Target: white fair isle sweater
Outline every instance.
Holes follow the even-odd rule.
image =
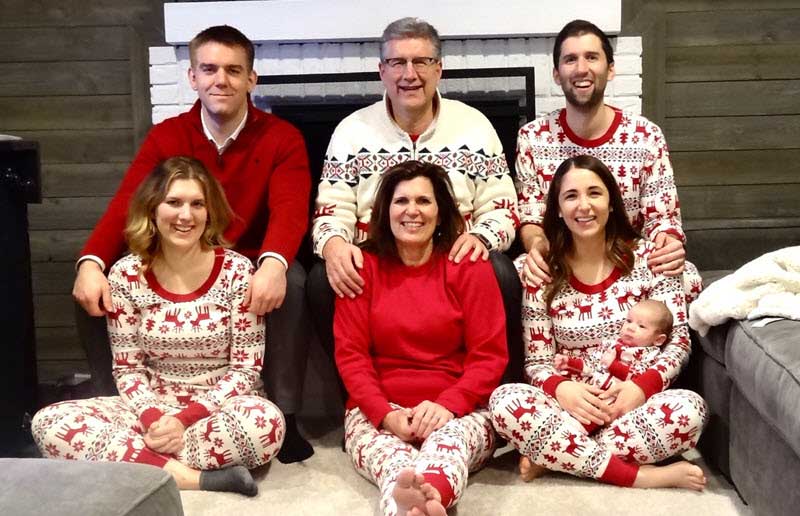
[[[461,102],[441,98],[437,92],[438,112],[430,127],[414,141],[394,122],[387,109],[387,99],[357,111],[346,118],[337,126],[329,144],[321,177],[312,227],[314,252],[321,257],[325,243],[333,236],[342,236],[347,242],[358,243],[365,239],[380,175],[391,166],[410,160],[436,163],[447,171],[452,182],[459,211],[464,217],[470,232],[484,236],[493,250],[507,250],[513,240],[518,223],[516,211],[516,194],[499,138],[487,118],[477,110]]]
[[[253,270],[252,261],[231,250],[217,249],[213,270],[204,284],[193,293],[180,295],[166,291],[149,271],[143,279],[139,275],[141,261],[136,255],[129,255],[116,262],[109,273],[114,310],[107,315],[110,341],[113,355],[113,372],[121,396],[146,425],[161,414],[193,406],[203,412],[213,413],[227,398],[238,395],[259,393],[262,385],[260,375],[265,351],[263,318],[250,313],[242,304]]]
[[[664,302],[671,311],[675,321],[670,341],[662,346],[656,362],[634,379],[648,397],[666,388],[677,375],[689,357],[690,347],[685,300],[680,278],[653,274],[647,266],[647,259],[654,247],[643,239],[635,249],[635,264],[629,275],[623,277],[616,268],[609,278],[597,285],[585,285],[573,278],[556,295],[548,311],[544,301],[544,290],[526,286],[522,309],[523,339],[525,346],[525,373],[531,383],[554,393],[555,386],[564,379],[552,364],[556,352],[588,360],[593,350],[604,340],[617,338],[630,307],[643,299],[654,299]],[[521,267],[523,256],[516,260],[517,267]]]

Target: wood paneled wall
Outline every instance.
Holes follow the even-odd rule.
[[[642,34],[644,55],[643,71],[644,113],[662,126],[670,146],[689,244],[689,257],[702,269],[735,268],[767,251],[800,243],[800,42],[800,0],[750,2],[737,0],[719,1],[666,0],[657,2],[624,0],[623,29],[628,34]]]
[[[163,45],[163,0],[4,0],[0,23],[0,132],[40,141],[42,167],[43,203],[29,206],[37,348],[40,381],[51,381],[64,374],[86,370],[85,358],[74,328],[74,307],[70,294],[74,277],[74,259],[91,228],[105,208],[137,146],[150,125],[148,46]]]
[[[736,267],[765,251],[800,243],[800,29],[800,1],[623,0],[623,35],[643,35],[643,112],[663,127],[671,147],[688,236],[690,257],[703,269]],[[163,44],[163,0],[3,0],[0,34],[0,131],[41,141],[45,201],[30,208],[38,353],[41,380],[51,380],[65,373],[86,370],[85,360],[75,332],[71,291],[75,255],[110,198],[150,123],[147,46]]]

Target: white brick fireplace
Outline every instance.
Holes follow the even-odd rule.
[[[149,48],[152,115],[154,123],[184,111],[196,100],[196,93],[189,87],[186,71],[189,66],[187,42],[207,25],[226,24],[236,26],[256,43],[256,72],[260,75],[270,75],[369,72],[376,72],[379,51],[377,40],[384,27],[392,20],[409,15],[419,16],[435,26],[443,39],[443,61],[445,69],[535,67],[535,107],[538,115],[563,106],[563,95],[551,78],[553,37],[567,21],[577,18],[589,19],[611,35],[620,31],[621,0],[510,0],[498,2],[491,6],[484,0],[405,0],[396,6],[384,2],[351,0],[271,0],[257,1],[165,3],[165,35],[170,46]],[[607,89],[608,103],[641,112],[641,37],[614,37],[616,76]],[[324,102],[379,95],[382,90],[380,82],[260,86],[255,95],[262,97],[260,105],[274,101],[303,101]],[[522,96],[524,88],[523,78],[449,79],[441,84],[443,95],[471,92],[482,94]]]

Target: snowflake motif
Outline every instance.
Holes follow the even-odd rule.
[[[612,294],[616,295],[619,294],[619,288],[617,286],[613,286],[611,289]]]
[[[600,309],[599,314],[602,319],[606,320],[610,319],[613,313],[611,309],[608,307],[604,307]]]
[[[228,259],[226,259],[223,264],[223,269],[226,270],[231,270],[232,266],[232,262]]]
[[[497,414],[494,418],[495,423],[498,428],[505,429],[507,428],[507,424],[502,416],[498,415]]]
[[[245,264],[243,263],[238,263],[237,266],[237,271],[243,271],[245,268]]]
[[[207,326],[208,331],[212,332],[215,331],[216,327],[216,323],[212,323],[214,322],[210,323]]]
[[[528,405],[532,405],[536,402],[536,398],[533,396],[528,396],[525,401]]]
[[[234,352],[233,355],[234,360],[241,362],[245,361],[249,356],[249,355],[245,350],[239,349]]]
[[[222,447],[224,444],[224,442],[222,438],[220,437],[215,437],[214,440],[214,446],[220,448],[218,447]]]
[[[241,315],[242,314],[244,314],[248,312],[248,307],[241,303],[237,309],[237,313]]]
[[[649,408],[648,406],[647,412],[650,416],[651,415],[655,414],[656,411],[654,407],[650,406]]]
[[[116,451],[112,451],[107,454],[107,461],[112,462],[116,462],[118,461],[118,457]]]
[[[84,449],[85,445],[83,441],[76,441],[72,446],[75,451],[78,452],[82,451]]]
[[[165,324],[163,326],[162,324],[159,328],[160,333],[164,334],[168,332],[169,331],[169,327]]]
[[[60,452],[55,444],[51,443],[45,446],[46,453],[50,456],[53,457],[58,457],[60,456]]]
[[[564,471],[574,471],[575,469],[575,465],[569,462],[565,462],[561,464],[561,466]]]
[[[258,428],[264,428],[266,425],[266,420],[264,416],[257,416],[255,422],[255,426]]]
[[[679,305],[684,298],[684,294],[681,292],[682,293],[677,293],[673,296],[672,300],[672,304]]]
[[[236,323],[235,326],[238,331],[244,331],[248,329],[251,325],[252,323],[248,320],[245,318],[239,318]]]
[[[246,386],[244,382],[240,381],[239,380],[236,384],[236,388],[238,392],[242,392],[245,391],[247,386]]]
[[[130,316],[125,319],[128,325],[133,325],[135,324],[137,319],[133,316]]]
[[[616,441],[615,446],[619,451],[624,451],[624,447],[625,447],[623,443],[621,442],[617,442]]]
[[[83,415],[79,415],[75,417],[74,420],[77,423],[81,423],[85,420],[85,416]]]
[[[550,447],[552,451],[556,452],[561,450],[561,443],[556,441],[552,443]]]
[[[680,415],[678,419],[678,422],[679,426],[684,427],[688,426],[689,422],[689,417],[686,415]]]
[[[522,421],[520,425],[523,431],[530,431],[532,426],[530,422],[528,421]]]

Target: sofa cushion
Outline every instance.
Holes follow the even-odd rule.
[[[796,454],[800,455],[800,375],[800,321],[781,320],[769,324],[761,328],[755,328],[751,321],[738,321],[731,326],[725,358],[729,376],[736,386],[763,418],[786,442]]]
[[[709,331],[705,336],[701,336],[692,330],[693,344],[699,343],[705,352],[721,364],[725,365],[725,359],[724,357],[727,337],[730,324],[726,323],[718,326],[711,327]],[[711,270],[707,271],[699,271],[703,282],[703,288],[707,287],[716,281],[734,272],[730,270]]]
[[[16,515],[57,514],[63,516],[183,516],[183,511],[179,492],[172,476],[160,469],[149,465],[43,459],[0,459],[0,514]]]

